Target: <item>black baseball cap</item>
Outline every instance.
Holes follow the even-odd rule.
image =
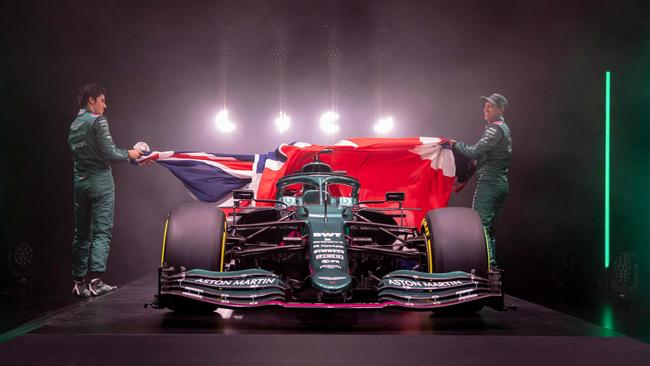
[[[500,94],[494,93],[487,97],[485,96],[481,96],[480,98],[501,108],[507,108],[508,106],[508,102],[506,98],[502,95]]]

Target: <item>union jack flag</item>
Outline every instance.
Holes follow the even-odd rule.
[[[406,193],[405,207],[421,208],[421,211],[407,211],[406,224],[413,225],[418,224],[429,209],[447,206],[454,185],[456,168],[453,151],[441,147],[441,139],[436,137],[416,137],[412,138],[357,138],[342,140],[331,146],[315,145],[299,142],[281,145],[273,151],[260,154],[243,155],[197,152],[152,152],[139,159],[139,163],[153,161],[169,169],[189,190],[197,199],[207,202],[215,202],[221,206],[232,206],[232,192],[237,189],[249,189],[254,191],[257,199],[275,199],[277,179],[299,171],[303,165],[311,161],[316,153],[325,149],[333,149],[333,154],[321,155],[321,159],[335,170],[342,171],[358,179],[361,185],[360,200],[382,200],[387,191],[402,191]]]

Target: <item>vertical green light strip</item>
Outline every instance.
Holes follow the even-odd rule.
[[[605,154],[605,186],[604,190],[605,192],[604,215],[604,254],[605,268],[609,268],[610,262],[610,71],[606,71],[605,76]]]

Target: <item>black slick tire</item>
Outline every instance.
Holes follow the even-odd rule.
[[[200,269],[212,271],[222,271],[226,230],[224,213],[212,205],[198,204],[187,204],[174,209],[169,215],[164,236],[162,257],[163,267],[173,267],[176,272],[182,270]],[[183,297],[167,295],[164,300],[165,307],[180,313],[193,314],[203,314],[212,312],[218,307],[214,305]]]
[[[469,208],[459,207],[448,207],[428,211],[422,224],[422,228],[427,240],[427,266],[433,273],[443,273],[455,271],[472,272],[481,277],[488,279],[488,258],[485,234],[480,218],[477,212]],[[463,314],[477,312],[483,307],[483,302],[467,303],[440,309],[434,312],[444,314]]]
[[[474,271],[476,275],[487,278],[488,266],[488,259],[485,233],[478,213],[470,208],[458,207],[448,207],[428,211],[422,226],[431,250],[427,255],[432,265],[431,270],[436,273],[442,273],[454,271],[463,271],[469,273]]]
[[[221,271],[222,257],[225,233],[225,216],[223,212],[211,205],[197,204],[187,204],[174,209],[169,216],[163,251],[163,261],[167,266],[171,266],[178,270],[183,266],[186,270],[195,269],[202,269],[212,271]]]

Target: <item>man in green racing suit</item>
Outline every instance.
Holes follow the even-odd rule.
[[[74,278],[73,294],[81,297],[98,296],[108,293],[117,288],[103,282],[100,277],[106,270],[112,234],[114,207],[114,182],[109,162],[124,161],[138,158],[142,153],[137,150],[129,150],[117,148],[111,137],[107,119],[103,114],[106,108],[105,89],[97,84],[87,84],[80,88],[78,98],[80,110],[77,116],[70,126],[68,143],[73,155],[74,169],[74,235],[72,247],[72,274]],[[87,285],[85,279],[89,269],[92,273],[92,280]]]
[[[477,186],[474,194],[472,206],[479,214],[487,235],[490,267],[495,270],[497,265],[496,257],[495,222],[508,194],[508,181],[507,176],[511,155],[511,137],[510,130],[503,117],[505,110],[508,106],[507,99],[502,95],[494,93],[488,97],[480,97],[485,101],[484,108],[484,117],[486,124],[482,137],[475,144],[471,145],[458,141],[453,144],[453,149],[469,159],[477,161],[477,171],[478,175]]]

